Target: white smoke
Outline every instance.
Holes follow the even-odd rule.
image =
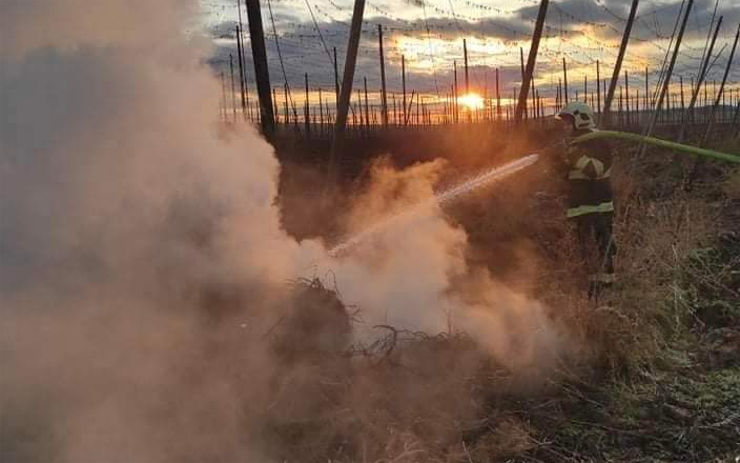
[[[333,271],[345,301],[358,304],[368,323],[385,322],[412,329],[445,330],[450,309],[484,339],[494,332],[505,339],[508,324],[500,312],[515,306],[519,317],[542,318],[537,305],[523,299],[494,308],[496,297],[471,305],[449,291],[452,278],[465,273],[465,232],[448,224],[438,211],[389,229],[351,258],[332,260],[319,242],[298,243],[281,231],[274,202],[278,166],[270,146],[250,127],[222,133],[218,121],[219,83],[202,63],[210,51],[190,28],[194,2],[170,0],[151,1],[11,0],[0,3],[0,281],[0,439],[2,460],[87,461],[242,461],[260,455],[256,434],[274,367],[259,337],[275,320],[285,280],[310,275],[314,268]],[[374,204],[376,212],[389,203],[376,194],[400,179],[408,188],[401,200],[432,194],[433,168],[426,171],[382,172],[376,185],[358,204]],[[243,323],[219,324],[225,313],[245,313]],[[498,340],[492,351],[505,357],[512,347]],[[530,346],[540,347],[539,338],[526,333]],[[473,308],[473,318],[466,318],[466,308]],[[247,376],[251,387],[240,388]]]
[[[559,353],[561,340],[551,324],[542,305],[495,282],[485,270],[468,268],[466,257],[467,238],[463,229],[449,224],[434,197],[433,186],[445,165],[440,161],[422,164],[398,171],[382,160],[374,165],[370,188],[354,201],[354,209],[348,220],[350,230],[355,233],[371,227],[373,231],[337,257],[333,264],[339,289],[347,302],[356,302],[363,311],[368,325],[383,324],[430,333],[461,330],[471,335],[502,363],[513,368],[540,367],[551,364]],[[372,228],[375,223],[381,223],[382,227]]]

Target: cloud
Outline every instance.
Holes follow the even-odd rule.
[[[411,88],[426,92],[435,92],[438,87],[443,94],[452,78],[452,58],[458,58],[462,62],[462,43],[459,37],[461,28],[472,37],[506,43],[525,37],[530,33],[527,25],[501,19],[489,19],[475,23],[466,21],[453,22],[448,18],[429,18],[428,21],[396,22],[383,21],[386,52],[386,70],[388,87],[398,91],[401,86],[401,50],[395,45],[406,37],[418,39],[419,45],[415,52],[434,65],[422,70],[414,67],[411,63],[418,61],[410,57],[407,78]],[[280,31],[279,42],[283,62],[281,66],[274,38],[267,34],[266,43],[270,76],[275,87],[282,86],[283,78],[283,66],[292,89],[303,89],[304,73],[308,73],[311,86],[331,89],[334,85],[332,49],[337,48],[340,79],[343,72],[343,60],[346,52],[348,25],[342,22],[319,23],[321,38],[312,23],[295,23]],[[362,79],[366,76],[372,91],[380,86],[377,31],[370,17],[363,28],[355,76],[355,86],[362,85]],[[228,71],[228,54],[237,55],[233,23],[219,23],[211,28],[212,35],[230,40],[217,43],[211,62],[218,69]],[[492,65],[486,66],[476,65],[480,72],[474,72],[475,80],[482,86],[484,68],[492,78],[496,67],[500,67],[508,82],[517,76],[516,67],[503,64],[494,65],[495,59],[490,59]],[[431,38],[437,43],[445,43],[444,47],[429,52],[429,45],[423,32],[428,24],[432,32]],[[253,82],[251,50],[246,33],[247,45],[245,49],[249,82]],[[479,62],[484,53],[474,54],[471,47],[471,63],[475,57]],[[322,39],[331,53],[326,53]]]
[[[400,49],[395,46],[408,38],[417,44],[407,70],[409,80],[417,90],[434,93],[440,87],[447,88],[452,80],[452,60],[462,61],[461,36],[503,45],[501,52],[493,52],[489,49],[476,53],[471,51],[470,61],[480,71],[473,74],[477,84],[483,87],[486,73],[492,74],[496,67],[507,70],[507,82],[519,86],[516,74],[519,46],[527,50],[538,9],[537,3],[508,10],[506,5],[487,5],[488,10],[479,10],[483,6],[469,2],[459,6],[455,16],[449,11],[426,4],[426,10],[411,2],[367,5],[356,75],[358,85],[366,76],[372,89],[379,86],[379,74],[377,61],[376,24],[383,24],[386,31],[386,50],[389,85],[400,89]],[[594,68],[597,58],[606,68],[615,61],[631,2],[612,0],[565,0],[561,2],[551,2],[546,21],[545,37],[540,47],[537,71],[544,74],[556,73],[560,61],[564,56],[574,68]],[[292,87],[302,87],[303,73],[308,72],[313,86],[333,87],[331,64],[307,11],[292,10],[279,2],[273,5],[287,77]],[[641,4],[625,62],[626,68],[634,73],[641,72],[646,66],[653,68],[661,62],[669,43],[669,38],[681,5],[680,0],[672,0],[655,5]],[[712,0],[695,1],[676,71],[688,75],[698,66],[714,5]],[[313,9],[327,47],[336,47],[341,61],[345,52],[351,9],[340,5],[317,3]],[[717,51],[734,37],[734,26],[740,19],[736,8],[723,2],[718,9],[718,15],[724,15],[724,26]],[[273,82],[283,82],[283,76],[272,38],[268,37],[268,53]],[[218,51],[216,60],[224,64],[229,52],[225,47]],[[430,47],[427,43],[427,29],[432,41],[449,45]],[[216,35],[222,36],[228,28],[215,25]],[[425,61],[422,67],[414,66],[418,61]],[[713,75],[722,74],[714,68]]]

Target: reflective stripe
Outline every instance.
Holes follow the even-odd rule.
[[[583,205],[567,209],[566,216],[569,218],[577,217],[583,215],[594,213],[601,213],[610,212],[614,211],[613,201],[605,202],[596,205]]]
[[[595,158],[590,158],[591,162],[593,165],[596,172],[596,178],[602,178],[604,174],[605,170],[603,162]]]
[[[593,180],[599,180],[603,179],[610,178],[611,174],[611,167],[601,177],[595,178],[591,178],[585,175],[582,171],[578,170],[571,170],[569,173],[568,178],[572,180],[574,179]]]
[[[611,173],[611,166],[605,170],[604,164],[601,160],[585,155],[581,155],[577,161],[573,169],[569,173],[569,179],[592,179],[596,180],[600,179],[609,178]],[[595,177],[590,177],[583,173],[584,169],[588,167],[589,163],[593,166],[595,173]]]
[[[591,159],[590,157],[586,155],[582,155],[578,159],[574,168],[578,170],[581,170],[585,168],[588,164],[588,163]]]
[[[571,170],[569,173],[568,178],[572,180],[577,179],[590,180],[590,178],[585,175],[581,170]]]
[[[616,275],[613,273],[598,273],[590,276],[590,282],[597,282],[609,284],[616,282]]]

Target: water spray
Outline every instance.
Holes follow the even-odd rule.
[[[653,137],[650,137],[632,133],[604,130],[597,130],[578,137],[570,143],[576,144],[596,139],[609,138],[613,138],[650,144],[669,149],[732,163],[740,164],[740,156],[697,147],[669,141]]]
[[[435,193],[433,197],[414,205],[410,208],[393,215],[373,224],[364,230],[337,245],[328,252],[331,257],[337,257],[379,231],[387,227],[401,218],[421,211],[435,204],[442,205],[457,200],[462,196],[510,175],[537,162],[539,155],[532,154],[500,166],[491,168],[477,175],[440,192]],[[660,147],[732,163],[740,164],[740,156],[697,147],[632,133],[604,130],[596,130],[572,140],[571,144],[577,144],[596,139],[613,138],[650,144]]]
[[[409,208],[375,223],[359,233],[352,236],[329,250],[328,254],[332,257],[337,257],[379,231],[386,228],[393,223],[402,218],[422,211],[436,204],[443,205],[458,199],[466,194],[493,183],[519,171],[537,162],[539,154],[531,154],[501,166],[490,168],[483,172],[453,186],[440,192],[435,193],[433,197],[415,204]]]

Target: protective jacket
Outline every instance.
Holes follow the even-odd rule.
[[[586,214],[614,212],[613,194],[610,182],[612,163],[612,154],[608,143],[603,140],[592,140],[575,145],[570,145],[567,149],[567,162],[569,169],[568,176],[569,184],[568,207],[566,214],[568,218],[578,217]],[[575,136],[579,136],[591,130],[576,131]]]

